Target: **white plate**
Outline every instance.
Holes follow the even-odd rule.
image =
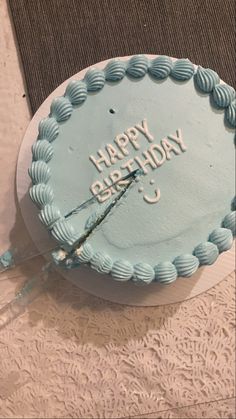
[[[94,270],[84,267],[74,270],[67,271],[60,269],[61,274],[84,290],[94,295],[116,303],[140,306],[152,306],[161,305],[179,302],[193,297],[207,290],[215,285],[234,270],[234,247],[226,253],[221,254],[217,261],[213,266],[207,267],[201,267],[191,278],[179,278],[171,285],[165,286],[154,283],[144,287],[136,286],[131,282],[121,283],[114,280],[108,275],[97,274]],[[79,78],[83,78],[85,73],[89,69],[85,69],[61,84],[44,102],[34,116],[28,127],[22,142],[18,158],[16,179],[17,193],[19,203],[24,220],[28,230],[35,244],[42,252],[55,243],[49,236],[46,230],[38,219],[36,206],[31,202],[28,194],[28,190],[30,185],[30,179],[28,175],[28,168],[31,163],[31,147],[37,138],[39,121],[50,113],[50,106],[53,98],[64,94],[65,89],[70,79]],[[96,67],[104,68],[108,60],[95,64]],[[122,59],[127,59],[130,57],[122,57]]]

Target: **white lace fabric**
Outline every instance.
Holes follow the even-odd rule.
[[[25,313],[3,329],[0,334],[0,407],[1,417],[52,418],[99,418],[150,417],[184,417],[189,418],[196,417],[233,417],[233,402],[235,383],[235,338],[234,331],[235,319],[234,278],[233,273],[212,289],[192,299],[180,303],[159,307],[131,307],[117,305],[87,294],[67,281],[60,278],[48,292],[42,295],[30,305]],[[1,302],[9,298],[6,290],[5,295],[1,295]],[[203,416],[206,411],[213,416]]]

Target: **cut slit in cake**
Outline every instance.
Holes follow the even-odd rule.
[[[66,266],[76,268],[83,264],[88,264],[98,272],[110,274],[115,280],[147,284],[153,281],[167,284],[175,281],[178,276],[191,277],[200,265],[209,265],[214,263],[220,253],[231,248],[235,231],[234,168],[234,144],[236,112],[235,92],[233,88],[223,83],[213,70],[196,67],[188,60],[160,56],[150,59],[142,54],[125,60],[119,59],[110,60],[104,69],[90,67],[83,80],[69,81],[64,96],[53,99],[50,115],[40,122],[38,137],[32,149],[33,161],[29,171],[33,185],[30,189],[30,196],[40,209],[39,218],[64,250],[53,254],[55,259],[64,261]],[[84,243],[68,258],[63,259],[72,248],[96,223],[95,228]],[[67,217],[70,212],[90,198],[92,205],[86,205],[82,210]],[[110,205],[111,209],[101,223],[97,222]],[[128,175],[139,174],[132,183]],[[113,202],[121,192],[122,196],[112,207]]]

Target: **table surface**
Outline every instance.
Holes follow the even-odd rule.
[[[0,416],[6,418],[16,417],[79,418],[89,417],[114,418],[121,417],[170,418],[235,418],[234,403],[235,376],[234,327],[235,323],[234,278],[233,272],[217,285],[206,292],[190,300],[175,304],[158,307],[139,308],[115,305],[90,295],[57,276],[57,287],[53,286],[30,305],[25,313],[0,331]],[[6,2],[0,0],[0,40],[0,166],[0,253],[13,244],[19,247],[32,246],[20,214],[15,193],[15,170],[18,152],[24,132],[30,120],[21,66],[18,59]],[[29,264],[0,277],[0,307],[10,301],[25,280],[43,263],[39,257],[36,264]]]

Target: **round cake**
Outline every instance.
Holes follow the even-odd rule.
[[[189,277],[194,274],[200,265],[209,265],[215,262],[219,254],[231,248],[235,231],[234,143],[235,138],[236,110],[235,92],[233,88],[222,82],[216,72],[194,65],[187,59],[175,59],[165,56],[147,57],[142,54],[124,59],[111,59],[103,69],[94,67],[89,69],[82,80],[69,81],[63,96],[52,99],[50,115],[40,122],[38,136],[32,148],[32,162],[29,172],[33,184],[29,192],[31,198],[39,208],[39,218],[57,242],[60,249],[53,253],[54,260],[69,268],[76,268],[83,264],[87,264],[98,272],[110,274],[113,279],[120,281],[132,281],[139,284],[148,284],[153,281],[165,284],[173,283],[178,276]]]

